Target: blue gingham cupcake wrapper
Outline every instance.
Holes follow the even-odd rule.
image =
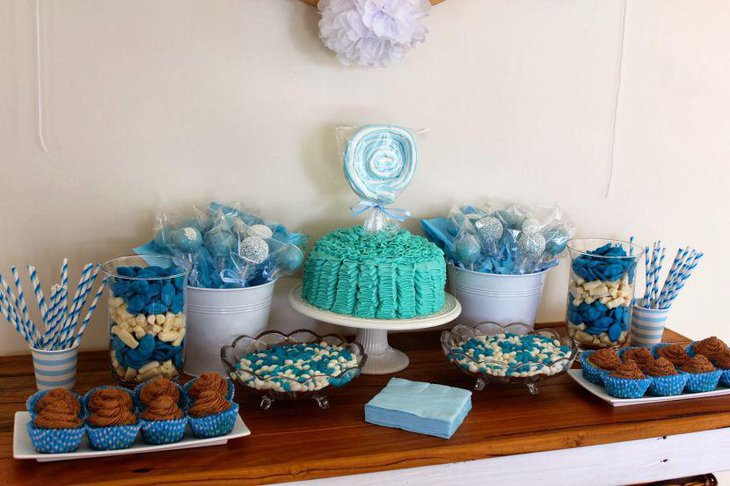
[[[91,389],[82,397],[81,401],[84,409],[88,411],[88,402],[90,398],[96,391],[106,389],[117,389],[129,394],[132,399],[133,406],[133,410],[136,410],[139,404],[137,397],[135,396],[133,392],[125,388],[117,386],[100,386]]]
[[[35,393],[29,397],[26,401],[26,408],[30,415],[33,420],[37,414],[35,409],[38,401],[47,393],[51,390],[43,390]],[[71,391],[74,397],[80,402],[81,406],[81,410],[78,416],[83,419],[86,414],[86,408],[83,399],[75,392]]]
[[[87,426],[87,432],[90,447],[95,450],[111,450],[126,449],[132,446],[136,439],[142,424],[138,424],[102,427]]]
[[[55,429],[37,428],[32,421],[27,423],[27,430],[33,446],[36,451],[40,453],[47,453],[51,454],[72,452],[78,449],[86,429],[83,425],[77,428],[71,429]]]
[[[673,396],[682,394],[686,385],[687,381],[689,377],[687,373],[683,372],[679,372],[678,374],[666,376],[654,377],[652,382],[648,389],[648,393],[653,396]]]
[[[685,389],[687,393],[696,393],[712,391],[716,389],[721,376],[723,374],[723,370],[716,370],[716,371],[701,373],[688,373],[689,377]]]
[[[238,414],[239,406],[237,403],[233,402],[228,410],[211,416],[198,418],[190,417],[189,420],[192,432],[197,438],[211,438],[229,434],[232,430],[236,422],[236,418]]]
[[[188,421],[187,416],[180,419],[156,421],[149,421],[144,419],[140,419],[142,436],[145,443],[152,445],[168,444],[178,442],[183,438]]]
[[[652,378],[638,379],[617,378],[607,374],[604,378],[605,389],[608,394],[614,397],[621,398],[640,398],[645,395],[646,392],[652,382]]]
[[[589,351],[582,354],[580,358],[581,364],[582,374],[585,379],[589,382],[603,387],[604,381],[604,377],[608,374],[607,371],[597,367],[592,364],[588,361],[588,357],[592,354],[592,351]]]
[[[135,387],[133,391],[133,396],[137,405],[139,410],[142,411],[147,407],[140,401],[140,394],[143,387],[155,379],[152,379],[139,384]],[[173,384],[178,388],[180,397],[178,403],[179,408],[186,411],[190,404],[188,395],[180,385],[176,383]]]
[[[235,385],[230,379],[226,379],[228,387],[226,397],[227,401],[233,401],[235,394]],[[190,397],[188,392],[190,388],[198,379],[196,378],[184,384],[182,388],[185,392],[187,403],[190,404],[192,403],[192,399]]]

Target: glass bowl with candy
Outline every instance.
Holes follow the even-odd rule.
[[[273,330],[263,332],[255,336],[242,335],[236,338],[231,345],[221,348],[221,359],[230,377],[242,387],[257,393],[261,396],[260,408],[267,410],[275,400],[282,399],[312,398],[322,410],[329,407],[327,394],[332,388],[341,388],[359,376],[367,358],[360,344],[334,334],[321,336],[309,330],[297,330],[287,334]]]
[[[571,260],[566,318],[568,334],[579,348],[584,350],[623,346],[629,339],[636,270],[637,264],[644,253],[644,249],[638,245],[623,241],[606,239],[574,239],[567,244]]]
[[[188,264],[166,256],[126,256],[107,261],[102,267],[109,279],[110,294],[108,310],[109,316],[110,360],[113,377],[121,384],[133,386],[150,379],[160,376],[175,380],[182,372],[184,364],[186,339],[186,294],[187,276],[190,269]]]
[[[457,325],[452,330],[443,331],[441,338],[442,349],[446,357],[456,368],[470,376],[476,378],[475,390],[483,390],[488,383],[516,383],[525,385],[531,394],[539,394],[538,382],[565,373],[572,365],[577,355],[577,349],[569,338],[560,336],[558,332],[550,328],[535,330],[530,326],[520,323],[505,325],[485,321],[475,326]]]

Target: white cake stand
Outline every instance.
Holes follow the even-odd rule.
[[[444,306],[440,311],[426,316],[407,319],[375,319],[361,318],[339,314],[317,308],[305,301],[301,296],[301,284],[292,290],[289,295],[289,302],[295,310],[306,316],[323,322],[357,329],[357,341],[363,346],[367,359],[361,373],[372,375],[378,375],[394,373],[404,369],[409,365],[409,360],[405,353],[391,347],[388,342],[387,330],[413,330],[431,328],[450,322],[458,317],[461,312],[461,304],[451,295],[446,293]]]

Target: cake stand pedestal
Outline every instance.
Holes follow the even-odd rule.
[[[409,365],[409,360],[405,353],[389,346],[387,334],[389,330],[414,330],[430,328],[445,324],[457,318],[461,312],[461,304],[451,295],[446,293],[444,306],[440,311],[426,316],[407,319],[375,319],[361,318],[339,314],[317,308],[305,301],[301,296],[301,285],[293,288],[289,295],[290,304],[298,312],[304,315],[323,322],[357,329],[357,340],[363,347],[367,358],[361,373],[373,375],[391,374],[405,369]]]

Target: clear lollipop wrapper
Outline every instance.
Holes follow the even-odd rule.
[[[564,256],[567,242],[575,232],[576,227],[558,206],[531,206],[506,202],[494,199],[479,205],[464,205],[454,206],[448,216],[420,221],[428,238],[442,248],[450,261],[459,267],[483,273],[508,274],[527,274],[546,270],[558,264],[558,260]]]
[[[207,288],[238,288],[263,284],[294,272],[301,266],[308,237],[301,233],[291,232],[284,226],[240,209],[238,204],[225,205],[213,201],[206,209],[193,208],[193,214],[186,218],[174,218],[163,213],[156,218],[155,237],[152,241],[135,249],[139,255],[171,255],[175,258],[189,262],[192,267],[188,281],[191,286]]]
[[[416,132],[407,128],[393,125],[365,125],[360,127],[348,126],[337,127],[336,132],[338,143],[342,158],[345,177],[352,190],[361,200],[351,207],[354,216],[365,215],[364,228],[367,232],[396,231],[399,227],[399,223],[410,217],[410,213],[406,210],[390,206],[411,181],[418,165],[419,155],[417,138],[426,131]]]

